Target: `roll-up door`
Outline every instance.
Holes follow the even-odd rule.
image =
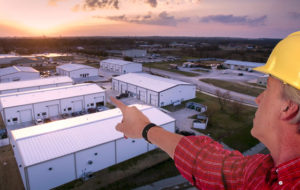
[[[73,104],[74,108],[73,111],[75,112],[82,111],[83,108],[83,104],[82,100],[77,100],[79,101],[74,101]]]
[[[125,93],[126,89],[127,91],[126,84],[122,84],[121,82],[121,91],[119,92],[124,93]]]
[[[48,112],[49,114],[48,113],[49,117],[54,117],[59,115],[58,107],[57,103],[56,105],[52,105],[48,106]]]
[[[21,110],[20,112],[20,116],[21,122],[25,122],[32,121],[32,110],[30,109],[26,109],[28,110]]]
[[[104,106],[104,97],[103,96],[101,97],[95,97],[95,99],[96,107],[103,106]]]
[[[138,93],[139,99],[142,101],[146,102],[146,92],[143,90],[139,90]]]
[[[158,96],[153,94],[150,94],[150,104],[154,106],[158,106]]]

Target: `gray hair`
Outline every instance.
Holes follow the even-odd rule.
[[[292,119],[291,117],[290,123],[295,124],[299,123],[298,128],[298,133],[300,134],[300,102],[300,90],[297,89],[287,84],[284,84],[282,89],[283,95],[283,97],[294,102],[294,103],[298,104],[299,108],[297,113]]]

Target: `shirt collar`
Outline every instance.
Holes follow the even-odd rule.
[[[279,181],[283,181],[286,182],[293,181],[296,177],[296,179],[298,178],[299,180],[300,176],[300,157],[294,159],[281,164],[277,167],[273,168],[272,169],[273,172],[274,170],[277,175]]]

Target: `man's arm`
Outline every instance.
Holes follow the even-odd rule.
[[[174,158],[174,154],[176,147],[181,139],[182,137],[182,136],[165,130],[162,128],[156,127],[154,127],[150,129],[148,133],[148,140],[152,143],[156,145],[166,152],[173,160]]]
[[[130,138],[142,138],[142,132],[145,126],[150,123],[149,119],[140,111],[135,107],[129,107],[118,100],[112,97],[111,98],[112,102],[121,110],[123,115],[123,118],[122,122],[117,124],[116,129],[117,130],[125,134],[123,135]],[[159,127],[152,127],[148,132],[147,136],[149,141],[154,144],[161,148],[163,150],[173,159],[174,159],[174,155],[175,149],[180,140],[181,140],[182,136],[174,133],[169,132]]]

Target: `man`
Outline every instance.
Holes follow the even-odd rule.
[[[116,129],[121,132],[126,136],[132,138],[144,138],[148,141],[158,146],[173,158],[176,166],[183,176],[199,189],[296,189],[300,189],[300,112],[299,108],[300,104],[300,31],[290,35],[279,43],[277,44],[265,65],[254,70],[269,74],[269,76],[266,90],[255,99],[258,106],[253,123],[251,134],[265,144],[270,151],[270,155],[259,154],[251,156],[243,156],[240,152],[225,150],[220,144],[205,136],[194,136],[184,137],[180,135],[172,133],[150,123],[149,119],[134,107],[129,107],[114,98],[111,99],[121,110],[123,114],[123,121],[117,125]]]

